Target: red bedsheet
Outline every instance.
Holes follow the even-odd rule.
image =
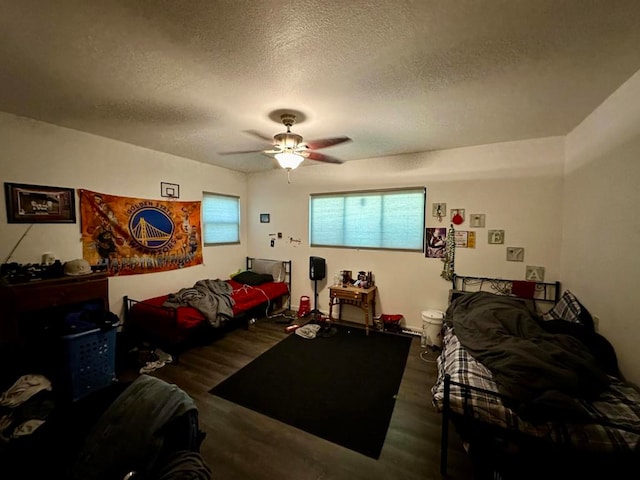
[[[180,343],[185,339],[189,330],[205,321],[205,317],[195,308],[186,306],[175,309],[169,308],[161,308],[168,297],[168,294],[145,300],[141,302],[134,302],[130,305],[127,320],[137,331],[147,333],[150,337],[170,343]],[[232,280],[226,280],[233,288],[232,297],[234,301],[233,314],[237,316],[268,301],[272,301],[289,293],[288,283],[282,282],[269,282],[255,287],[241,284]]]

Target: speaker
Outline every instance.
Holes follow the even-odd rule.
[[[325,278],[326,272],[326,263],[324,258],[313,256],[310,257],[309,276],[311,280],[321,280]]]

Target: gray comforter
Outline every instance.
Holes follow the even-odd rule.
[[[542,327],[540,317],[516,299],[485,292],[478,292],[459,297],[451,303],[447,311],[447,321],[451,322],[461,345],[477,360],[490,370],[502,394],[510,398],[504,402],[522,416],[531,418],[547,416],[552,412],[581,417],[584,412],[575,398],[594,399],[609,385],[609,379],[589,350],[581,341],[570,335],[548,333]]]
[[[193,287],[180,289],[178,292],[169,294],[167,299],[162,305],[166,307],[176,308],[180,306],[190,306],[200,311],[211,325],[217,327],[221,326],[225,321],[233,317],[233,309],[234,301],[231,295],[233,290],[231,285],[227,282],[223,280],[204,279],[196,282]]]

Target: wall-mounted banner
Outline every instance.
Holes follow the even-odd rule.
[[[83,257],[93,266],[106,266],[109,275],[127,275],[172,270],[202,264],[201,223],[201,202],[165,201],[133,198],[116,196],[79,189]]]

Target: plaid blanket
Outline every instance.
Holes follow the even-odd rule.
[[[593,423],[530,422],[522,419],[512,410],[504,406],[496,385],[489,370],[473,358],[461,345],[450,326],[444,326],[443,351],[437,360],[438,374],[437,380],[431,389],[433,405],[442,412],[444,400],[444,375],[449,373],[451,380],[449,399],[450,410],[455,414],[463,415],[496,427],[513,430],[557,444],[568,445],[580,451],[591,452],[621,452],[638,451],[640,447],[640,394],[631,386],[614,377],[610,377],[610,386],[594,401],[578,400],[593,419]],[[464,386],[471,386],[488,392],[471,391]]]

